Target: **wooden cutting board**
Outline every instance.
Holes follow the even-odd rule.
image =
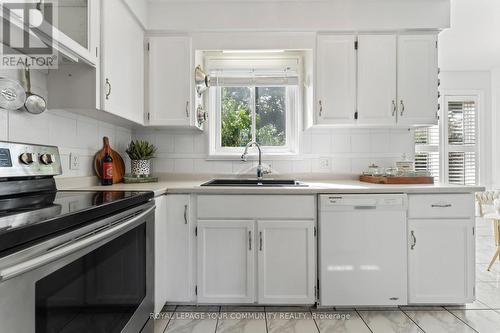
[[[110,148],[110,155],[113,160],[113,183],[119,183],[123,181],[125,172],[125,165],[123,160],[119,153]],[[94,169],[100,180],[102,177],[102,160],[105,155],[105,146],[110,143],[108,137],[103,137],[103,148],[96,153],[94,157]]]
[[[389,177],[385,176],[372,176],[362,175],[359,177],[359,181],[380,184],[434,184],[434,177],[426,176],[393,176]]]

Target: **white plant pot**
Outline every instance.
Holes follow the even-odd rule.
[[[131,160],[131,174],[136,177],[140,177],[149,176],[151,172],[151,160]]]

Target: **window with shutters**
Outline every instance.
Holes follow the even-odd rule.
[[[298,114],[297,110],[300,98],[300,90],[301,56],[288,54],[279,55],[259,54],[245,54],[240,52],[236,55],[219,54],[206,57],[206,67],[210,75],[210,118],[210,152],[211,156],[224,155],[241,155],[242,149],[247,143],[254,141],[258,142],[266,154],[293,154],[297,153]]]
[[[440,125],[415,130],[415,166],[417,170],[425,170],[435,177],[437,181],[441,179],[452,184],[473,185],[478,183],[478,148],[477,144],[478,130],[477,126],[478,108],[478,96],[445,96],[443,114],[440,118]]]

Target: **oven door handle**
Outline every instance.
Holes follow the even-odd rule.
[[[115,225],[102,231],[69,243],[65,246],[58,247],[43,254],[20,263],[0,270],[0,282],[7,280],[40,267],[83,249],[101,241],[111,237],[121,231],[135,224],[140,224],[141,220],[155,210],[154,206],[135,216],[130,219]]]

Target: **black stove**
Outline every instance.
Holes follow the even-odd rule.
[[[107,191],[57,191],[53,177],[61,173],[60,158],[56,147],[41,146],[4,142],[0,142],[0,258],[21,247],[31,246],[35,242],[51,237],[58,233],[68,231],[72,229],[146,202],[153,198],[153,192]],[[46,163],[48,155],[50,163]]]

